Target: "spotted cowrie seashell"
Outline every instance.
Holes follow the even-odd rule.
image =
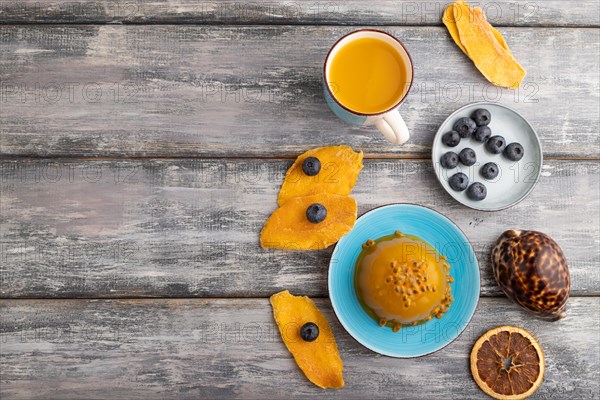
[[[565,310],[570,290],[570,277],[568,265],[562,250],[554,240],[547,235],[540,232],[521,230],[508,230],[501,235],[492,251],[492,258],[494,274],[497,282],[507,296],[528,311],[541,318],[554,321],[563,318],[566,314]]]

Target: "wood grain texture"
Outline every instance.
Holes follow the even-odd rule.
[[[0,76],[2,83],[0,119],[0,152],[5,155],[30,156],[261,156],[290,157],[319,144],[348,144],[365,151],[368,156],[428,156],[434,133],[448,114],[464,104],[482,100],[497,101],[517,109],[531,122],[541,139],[546,157],[600,157],[599,116],[600,111],[598,63],[599,29],[547,28],[501,28],[515,56],[529,72],[520,91],[502,90],[490,85],[452,42],[444,27],[391,27],[385,28],[405,42],[413,57],[416,70],[414,87],[401,109],[413,137],[406,146],[390,146],[375,129],[345,125],[327,108],[322,95],[321,71],[325,54],[335,40],[354,28],[315,26],[130,26],[0,26]]]
[[[470,373],[468,356],[475,340],[488,329],[508,323],[526,328],[538,338],[546,357],[546,371],[543,384],[534,397],[540,399],[598,399],[600,357],[598,345],[600,298],[574,298],[569,301],[569,317],[558,322],[546,322],[533,318],[505,299],[481,299],[473,320],[459,338],[438,352],[422,358],[400,359],[380,356],[361,346],[348,335],[338,323],[326,298],[317,301],[333,328],[344,365],[345,389],[324,391],[312,385],[299,370],[281,340],[267,299],[211,299],[86,301],[82,300],[0,300],[2,342],[0,368],[2,398],[18,399],[77,398],[111,399],[122,398],[147,400],[169,398],[198,399],[242,398],[246,399],[327,397],[344,399],[353,398],[483,398]],[[435,335],[435,329],[413,328],[398,335]]]
[[[7,23],[187,23],[196,24],[316,24],[339,25],[440,25],[442,11],[452,1],[412,0],[326,0],[322,1],[308,0],[249,0],[245,1],[233,0],[204,1],[194,0],[147,1],[143,0],[83,0],[79,1],[33,0],[4,0],[0,5],[0,22]],[[579,0],[574,7],[568,1],[556,0],[484,0],[469,2],[482,7],[493,24],[503,26],[598,26],[600,22],[599,3],[593,0]]]
[[[327,296],[327,271],[331,250],[303,252],[259,249],[258,237],[264,223],[276,206],[276,197],[289,161],[271,160],[141,160],[78,161],[74,160],[6,161],[1,163],[2,179],[0,239],[2,264],[0,287],[2,297],[127,297],[138,296],[263,297],[285,288],[314,296]],[[481,267],[483,296],[501,295],[492,275],[489,253],[496,239],[504,230],[517,228],[539,230],[552,236],[564,250],[571,269],[573,295],[600,295],[600,216],[599,181],[600,163],[593,161],[546,161],[539,184],[528,198],[510,209],[489,213],[471,210],[454,201],[437,182],[430,160],[367,160],[352,195],[357,199],[360,214],[383,204],[400,202],[417,203],[437,210],[456,222],[473,244]],[[529,179],[522,169],[518,179]]]

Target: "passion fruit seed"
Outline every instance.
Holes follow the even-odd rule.
[[[308,157],[303,161],[302,165],[302,169],[305,174],[309,176],[313,176],[317,175],[320,171],[321,167],[321,164],[319,159],[315,157]]]
[[[307,322],[301,327],[300,331],[300,335],[303,340],[307,342],[311,342],[315,340],[316,340],[319,335],[319,329],[317,325],[315,323],[311,322]]]
[[[365,249],[374,246],[376,244],[374,240],[370,239],[369,239],[364,243],[362,244],[362,248]]]

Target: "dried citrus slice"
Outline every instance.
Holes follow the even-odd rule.
[[[325,248],[335,243],[352,229],[356,220],[357,210],[357,203],[352,197],[334,195],[324,193],[315,195],[292,198],[274,212],[266,222],[260,237],[260,243],[263,248],[275,248],[293,250],[315,250]],[[311,222],[307,213],[309,206],[318,205],[325,207],[326,215],[324,219]]]
[[[479,338],[472,349],[470,357],[471,372],[478,386],[487,394],[495,399],[506,400],[512,400],[525,399],[534,393],[542,383],[545,369],[544,355],[540,345],[533,335],[524,329],[512,326],[501,326],[490,330]]]
[[[341,145],[316,148],[301,154],[287,172],[278,197],[278,204],[281,206],[292,198],[322,193],[341,195],[349,195],[357,180],[359,173],[363,166],[362,162],[363,152],[355,152],[348,146]],[[315,175],[307,175],[303,170],[303,163],[308,157],[313,157],[319,160],[320,168]]]
[[[322,388],[340,388],[344,386],[344,382],[342,372],[343,366],[332,331],[325,317],[310,298],[303,296],[294,296],[286,290],[271,296],[270,301],[273,308],[274,317],[285,345],[292,354],[297,364],[311,382]],[[316,338],[311,337],[309,341],[302,338],[301,330],[304,325],[311,323],[318,327]]]

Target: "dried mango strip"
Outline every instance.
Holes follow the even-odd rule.
[[[453,8],[455,21],[461,43],[469,56],[480,71],[489,81],[498,86],[512,88],[518,88],[526,73],[522,67],[514,58],[497,40],[487,26],[489,25],[483,16],[483,12],[472,12],[468,5],[463,2],[455,2]]]

